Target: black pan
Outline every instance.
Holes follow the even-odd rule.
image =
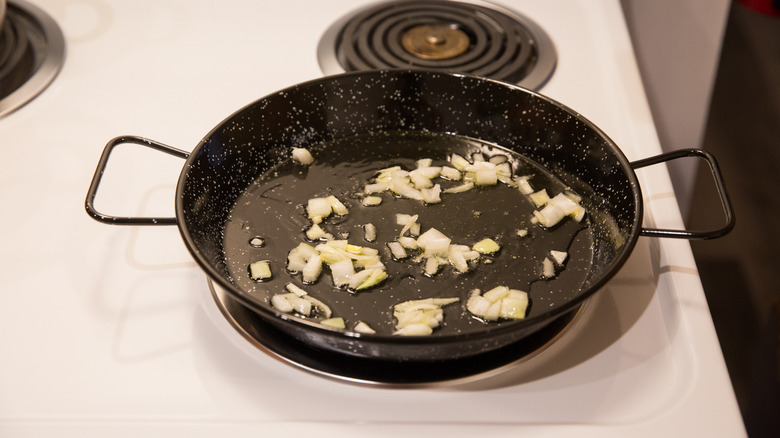
[[[316,348],[362,357],[404,361],[444,360],[470,356],[517,342],[563,315],[574,311],[616,273],[630,254],[639,236],[704,239],[722,236],[733,228],[733,212],[714,157],[698,148],[678,151],[630,163],[614,142],[590,121],[558,102],[526,89],[484,78],[422,71],[391,70],[343,74],[300,84],[259,99],[230,116],[209,132],[191,153],[138,137],[117,137],[107,144],[85,201],[87,210],[94,219],[111,224],[148,225],[176,224],[191,254],[215,284],[282,331]],[[504,244],[500,254],[467,275],[445,275],[432,279],[419,275],[419,267],[388,261],[389,280],[379,289],[353,294],[333,288],[326,279],[306,287],[310,294],[330,304],[336,314],[352,323],[361,318],[380,330],[370,335],[325,327],[316,321],[282,314],[269,305],[270,296],[283,290],[285,282],[301,280],[283,269],[285,257],[307,224],[302,205],[307,198],[337,190],[351,209],[349,219],[332,225],[354,233],[358,225],[370,221],[392,229],[391,220],[359,206],[359,200],[351,196],[372,174],[359,166],[354,177],[346,178],[314,165],[297,178],[292,202],[257,180],[268,171],[285,171],[292,147],[308,147],[322,161],[364,163],[361,151],[374,151],[389,162],[410,165],[421,156],[443,159],[450,150],[467,156],[474,152],[519,154],[533,163],[515,165],[518,170],[547,175],[550,181],[583,195],[589,216],[580,225],[570,221],[553,234],[538,233],[513,198],[503,198],[505,189],[475,191],[454,202],[425,207],[412,200],[390,200],[398,212],[419,213],[423,226],[442,228],[457,241],[471,242],[478,236],[494,236]],[[634,169],[680,157],[701,156],[710,165],[725,213],[726,225],[712,232],[642,228],[642,194]],[[115,217],[98,212],[93,204],[105,165],[114,146],[124,143],[140,144],[186,159],[176,190],[175,218]],[[489,288],[501,284],[529,291],[531,302],[528,318],[487,324],[469,316],[464,305],[471,287]],[[411,299],[458,296],[462,302],[445,307],[445,323],[430,336],[392,336],[392,304]],[[552,280],[539,280],[540,256],[554,246],[570,251],[569,266]],[[256,259],[273,259],[274,280],[264,283],[250,282],[245,266]],[[511,231],[528,226],[537,238],[522,240],[511,237]],[[256,249],[247,243],[255,235],[266,238],[267,245]],[[517,262],[517,254],[525,254],[525,263]]]

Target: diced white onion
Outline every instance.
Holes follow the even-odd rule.
[[[330,215],[332,211],[331,203],[325,198],[312,198],[308,200],[307,206],[307,210],[308,216],[314,223],[319,223],[323,219]],[[315,219],[319,217],[319,220]]]
[[[376,227],[371,223],[369,223],[364,225],[364,239],[368,242],[373,242],[375,241],[377,236],[377,232]]]
[[[421,189],[421,193],[423,198],[423,201],[428,204],[433,204],[442,202],[440,196],[441,192],[441,188],[439,184],[435,184],[432,188],[425,188]]]
[[[484,169],[476,171],[475,180],[476,184],[484,186],[487,185],[497,185],[497,174],[494,169]]]
[[[542,277],[545,278],[552,278],[556,276],[555,267],[553,261],[549,258],[545,258],[543,262],[542,271]]]
[[[382,197],[376,196],[367,196],[362,199],[362,204],[365,206],[376,206],[381,204],[382,202]]]
[[[474,183],[472,182],[465,182],[463,184],[445,189],[444,188],[443,193],[453,194],[456,193],[462,193],[472,189],[474,187]]]
[[[457,169],[447,166],[441,167],[440,175],[442,178],[454,181],[459,181],[462,177],[461,172]]]
[[[253,280],[266,280],[272,278],[272,273],[270,267],[269,261],[259,261],[251,263],[249,267],[250,275]]]
[[[377,332],[366,323],[362,321],[360,321],[354,326],[354,331],[360,333],[369,334],[373,334]]]
[[[418,237],[417,242],[418,246],[423,249],[425,256],[440,255],[446,255],[451,239],[439,231],[434,228],[430,228],[424,233]]]
[[[326,198],[331,206],[333,212],[341,216],[348,214],[348,208],[335,196],[331,195]]]
[[[329,265],[334,283],[339,286],[349,285],[350,279],[355,273],[353,265],[352,260],[346,259]]]
[[[392,241],[387,243],[388,248],[390,249],[393,257],[398,260],[408,257],[408,255],[404,247],[400,243],[396,241]]]
[[[563,251],[551,250],[550,255],[555,264],[560,267],[564,265],[568,257],[568,253]]]
[[[318,254],[311,257],[305,265],[302,270],[302,278],[304,282],[308,283],[312,283],[316,281],[319,277],[322,271],[322,257]]]
[[[534,215],[540,225],[544,227],[549,228],[554,226],[560,222],[565,216],[562,210],[556,206],[552,204],[547,204],[542,210],[534,211]]]
[[[546,189],[542,189],[529,195],[530,200],[538,207],[544,206],[550,199],[547,193]]]
[[[293,160],[298,162],[304,165],[309,165],[314,162],[314,158],[308,149],[302,148],[293,148],[291,154]]]

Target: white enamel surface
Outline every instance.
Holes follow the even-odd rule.
[[[83,200],[103,145],[113,136],[136,133],[189,151],[220,120],[260,96],[321,75],[316,59],[317,40],[329,24],[364,1],[219,2],[193,1],[114,1],[36,0],[64,29],[68,55],[60,77],[39,98],[0,122],[0,206],[0,237],[3,243],[0,284],[0,436],[188,436],[233,435],[396,436],[400,433],[509,436],[524,433],[551,436],[740,436],[744,432],[688,242],[641,238],[628,263],[591,304],[582,321],[557,344],[530,362],[486,381],[448,389],[389,390],[335,382],[292,368],[255,350],[220,318],[209,294],[204,276],[191,259],[175,227],[122,227],[99,224],[86,216]],[[542,91],[591,119],[621,146],[631,161],[661,152],[617,1],[516,1],[503,3],[536,20],[551,35],[559,55],[557,71]],[[96,205],[107,213],[172,216],[174,186],[184,161],[129,144],[116,150]],[[639,172],[646,205],[645,225],[678,227],[681,221],[665,167],[657,166]]]

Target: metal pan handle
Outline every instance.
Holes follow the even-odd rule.
[[[96,210],[94,206],[94,202],[100,183],[111,153],[116,146],[127,143],[142,145],[171,155],[185,159],[189,157],[189,152],[177,149],[145,138],[134,136],[121,136],[113,139],[108,142],[105,147],[102,154],[88,191],[85,203],[85,207],[89,215],[96,220],[105,223],[116,225],[174,225],[178,222],[175,217],[158,218],[152,217],[123,217],[107,215]]]
[[[709,239],[721,237],[729,232],[734,226],[734,212],[718,165],[715,157],[708,152],[701,149],[682,149],[629,163],[633,169],[637,169],[651,165],[686,157],[696,157],[704,159],[709,166],[720,200],[722,208],[725,214],[726,224],[722,227],[718,229],[710,231],[697,231],[643,228],[640,231],[640,235],[651,237],[681,238],[688,239]]]

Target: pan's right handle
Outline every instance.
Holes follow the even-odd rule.
[[[116,146],[127,143],[140,145],[178,157],[185,159],[189,157],[189,152],[174,148],[170,146],[145,138],[134,136],[121,136],[113,139],[108,142],[105,147],[102,154],[88,191],[85,203],[85,207],[89,215],[96,220],[105,223],[117,225],[174,225],[178,222],[175,217],[156,218],[154,217],[126,217],[107,215],[96,210],[94,206],[94,202],[100,183],[111,153]]]
[[[687,157],[694,157],[703,159],[708,165],[719,196],[726,222],[722,227],[709,231],[698,231],[643,228],[639,231],[641,236],[692,239],[711,239],[720,237],[731,231],[734,226],[734,213],[719,166],[714,156],[705,150],[695,149],[683,149],[669,152],[630,163],[632,168],[636,169],[651,165]]]

